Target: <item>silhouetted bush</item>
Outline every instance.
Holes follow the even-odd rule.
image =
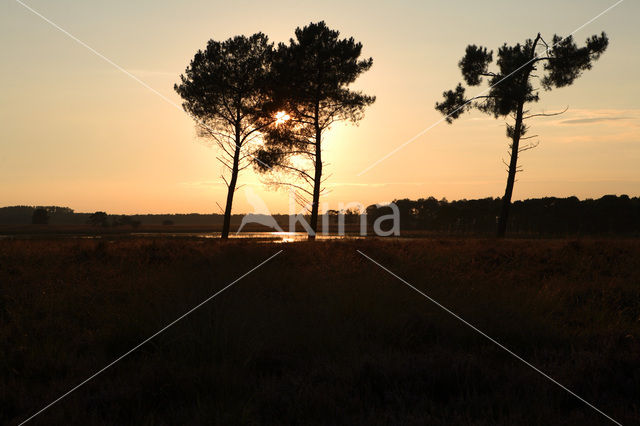
[[[94,213],[93,213],[89,218],[87,222],[93,226],[98,226],[107,227],[108,225],[108,216],[105,212],[99,211]]]
[[[32,224],[48,224],[49,222],[49,212],[44,208],[38,208],[33,211],[32,220]]]

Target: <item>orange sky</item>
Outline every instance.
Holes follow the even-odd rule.
[[[504,122],[475,112],[450,125],[442,123],[360,177],[358,173],[442,117],[432,108],[443,92],[462,80],[457,65],[468,43],[482,44],[494,50],[504,42],[515,43],[542,32],[545,37],[572,32],[616,1],[542,1],[532,8],[528,2],[496,1],[490,9],[478,2],[328,2],[134,2],[24,1],[31,7],[149,85],[154,93],[14,1],[3,1],[0,21],[2,53],[0,123],[0,205],[65,205],[80,211],[104,210],[110,213],[217,212],[226,197],[215,150],[196,137],[192,120],[161,97],[179,105],[180,99],[171,89],[197,49],[204,47],[207,40],[263,31],[278,43],[291,36],[295,27],[320,20],[363,43],[365,55],[374,57],[374,66],[355,86],[378,98],[358,127],[337,126],[327,134],[325,155],[331,193],[323,200],[336,209],[339,202],[359,201],[366,205],[398,198],[443,197],[450,199],[502,196],[506,177],[501,158],[507,158]],[[578,41],[603,30],[610,36],[610,49],[573,86],[542,94],[542,101],[534,107],[536,112],[569,109],[565,115],[532,121],[531,134],[539,134],[540,147],[522,154],[523,173],[519,175],[513,198],[577,195],[582,198],[613,194],[640,195],[640,84],[637,80],[640,4],[627,0],[575,34]],[[287,194],[266,189],[251,169],[240,176],[240,183],[250,185],[266,202],[272,212],[288,210]],[[234,214],[249,210],[242,189],[237,194]]]

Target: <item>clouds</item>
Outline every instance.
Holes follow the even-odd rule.
[[[561,124],[590,124],[607,121],[628,120],[633,118],[632,117],[625,117],[597,117],[589,118],[573,119],[561,121]]]
[[[640,141],[640,109],[569,109],[566,113],[555,117],[543,117],[538,120],[533,119],[529,123],[535,132],[539,132],[546,142],[568,143],[621,144],[634,144]]]
[[[636,109],[610,109],[596,110],[581,109],[572,111],[570,109],[566,115],[556,121],[556,124],[565,125],[585,125],[610,122],[626,122],[619,124],[626,126],[637,126],[640,119],[640,110]]]

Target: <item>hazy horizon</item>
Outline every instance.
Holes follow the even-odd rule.
[[[14,207],[51,207],[70,208],[77,214],[91,214],[99,211],[103,211],[109,215],[168,215],[195,214],[206,215],[215,214],[220,216],[224,215],[224,211],[218,209],[218,211],[209,211],[205,212],[201,211],[177,212],[166,211],[164,212],[132,212],[128,213],[116,211],[108,211],[104,209],[99,209],[87,211],[83,211],[76,209],[72,206],[56,204],[37,204],[9,205],[0,206],[0,209]],[[585,198],[577,197],[580,201],[584,201],[588,199],[599,199],[605,196],[613,196],[620,197],[626,195],[632,198],[638,198],[638,195],[633,196],[628,194],[604,194],[603,196],[597,197],[589,197]],[[487,198],[497,198],[495,197],[484,197],[472,199],[449,199],[446,197],[439,198],[433,197],[440,201],[444,199],[449,202],[468,201]],[[250,208],[244,211],[233,211],[232,215],[236,215],[240,216],[248,214],[267,214],[262,212],[255,212]],[[518,199],[512,199],[513,202],[545,198],[567,198],[572,197],[555,197],[551,195],[543,197],[534,197]],[[271,211],[270,214],[275,215],[290,215],[289,211]],[[330,210],[338,210],[337,207],[329,206]],[[419,198],[426,199],[432,196],[427,196],[414,199],[418,200]],[[240,189],[240,198],[245,201]],[[374,203],[364,205],[365,208],[376,203]],[[299,206],[295,206],[297,210],[300,210]],[[347,206],[346,207],[351,208],[354,206]],[[320,212],[324,212],[321,207]]]

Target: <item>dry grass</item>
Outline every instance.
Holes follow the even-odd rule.
[[[32,424],[478,424],[607,424],[606,419],[428,302],[358,254],[358,248],[426,292],[624,424],[640,421],[640,241],[472,240],[349,241],[279,245],[243,242],[155,239],[116,239],[109,241],[63,240],[0,240],[0,423],[16,424],[281,248],[281,255],[35,419]]]

